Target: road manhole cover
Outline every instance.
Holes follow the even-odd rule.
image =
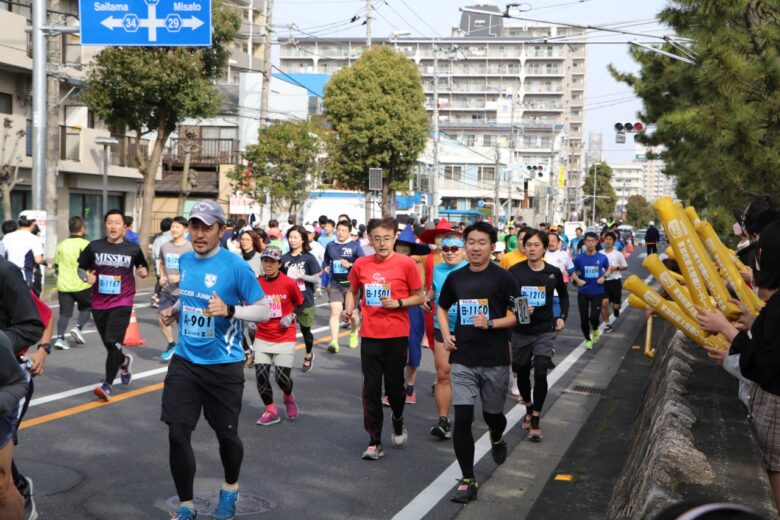
[[[247,492],[241,491],[236,511],[236,516],[238,517],[264,513],[275,509],[277,504],[272,500]],[[219,491],[207,492],[199,492],[196,490],[194,498],[194,504],[199,515],[209,515],[213,516],[219,501]],[[179,506],[179,500],[177,496],[173,496],[166,500],[166,505],[171,511],[176,510]]]

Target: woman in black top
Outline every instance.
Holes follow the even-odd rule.
[[[759,289],[759,297],[767,303],[755,318],[743,308],[743,314],[735,324],[731,324],[720,311],[710,312],[697,307],[699,314],[697,321],[704,330],[725,335],[731,342],[730,354],[740,354],[740,370],[743,376],[752,381],[750,408],[750,417],[754,426],[777,506],[780,511],[780,296],[776,293],[780,285],[780,221],[775,221],[766,227],[758,240],[755,257],[756,285]]]

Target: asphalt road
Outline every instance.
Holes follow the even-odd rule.
[[[339,354],[327,354],[327,305],[324,298],[317,300],[315,369],[304,375],[299,369],[304,355],[300,344],[293,373],[295,395],[302,410],[299,419],[265,427],[254,424],[262,410],[252,371],[248,369],[239,431],[246,447],[240,482],[242,493],[238,518],[413,518],[406,508],[414,500],[430,518],[454,518],[464,507],[449,502],[446,478],[443,487],[430,486],[455,460],[451,442],[437,440],[428,434],[437,417],[430,388],[434,378],[432,354],[425,351],[417,382],[417,405],[407,405],[405,416],[410,442],[398,450],[389,443],[389,410],[385,421],[385,457],[377,462],[366,462],[359,457],[369,441],[362,420],[359,350],[347,349],[345,336]],[[135,356],[134,380],[128,388],[117,387],[111,403],[98,403],[91,392],[101,377],[106,355],[91,321],[86,330],[87,344],[52,353],[43,376],[36,378],[35,398],[23,424],[15,459],[23,472],[34,480],[37,506],[41,519],[163,519],[173,509],[176,493],[168,468],[167,427],[159,421],[162,383],[167,365],[158,358],[164,346],[148,294],[138,294],[136,308],[142,337],[148,341],[146,346],[127,349]],[[197,460],[196,501],[204,519],[214,503],[223,476],[214,434],[202,419],[192,438]],[[567,328],[559,335],[555,360],[559,365],[581,342],[574,291]],[[496,467],[488,455],[476,465],[478,480],[488,479]],[[511,450],[525,439],[525,433],[517,427],[507,435]],[[477,440],[486,430],[478,411],[473,429]],[[629,272],[645,273],[636,257],[629,258]],[[571,365],[566,381],[576,378],[578,365]],[[507,411],[518,403],[508,394]],[[274,386],[275,397],[281,401],[281,392]]]

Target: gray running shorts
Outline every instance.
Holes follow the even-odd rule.
[[[526,335],[512,332],[511,338],[512,358],[512,363],[514,367],[531,366],[533,357],[547,357],[544,361],[549,363],[553,356],[556,333],[552,332],[535,335]],[[554,368],[554,365],[547,367]]]
[[[492,414],[499,414],[504,412],[507,391],[509,386],[510,370],[509,366],[487,367],[470,367],[459,364],[451,364],[451,381],[453,405],[474,405],[478,395],[481,400],[483,411]]]

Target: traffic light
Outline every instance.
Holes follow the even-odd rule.
[[[543,165],[529,165],[528,164],[527,169],[532,175],[535,173],[539,176],[537,177],[543,177],[543,173],[544,167]]]
[[[617,122],[614,126],[615,130],[620,133],[624,132],[629,133],[638,132],[642,132],[644,129],[644,125],[640,122],[630,123],[632,122],[622,123]]]

